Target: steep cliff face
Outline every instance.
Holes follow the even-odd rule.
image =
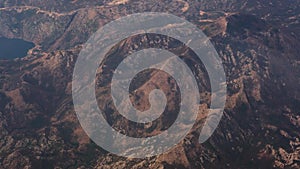
[[[27,57],[21,59],[0,61],[0,168],[163,168],[299,168],[300,156],[300,135],[299,131],[300,123],[299,107],[300,99],[300,61],[299,2],[283,1],[229,1],[225,0],[205,1],[106,1],[36,1],[32,0],[24,1],[12,1],[8,0],[0,3],[0,36],[12,38],[19,38],[36,43],[36,48],[28,53]],[[91,142],[79,124],[72,104],[71,87],[72,75],[75,62],[82,45],[89,37],[95,31],[106,23],[127,14],[145,11],[169,12],[181,17],[185,18],[200,27],[210,38],[221,58],[226,71],[228,86],[228,96],[224,115],[218,128],[212,137],[206,143],[199,145],[198,140],[199,131],[205,119],[199,118],[191,133],[181,143],[165,154],[147,159],[128,159],[115,156],[105,151]],[[126,43],[137,45],[139,41],[134,38],[129,38]],[[124,51],[131,50],[130,45],[125,45],[118,47]],[[205,111],[208,105],[203,104],[201,110]],[[145,85],[139,85],[145,90],[150,89]],[[156,76],[151,76],[149,80],[157,80]],[[115,127],[122,127],[123,123],[117,123]],[[147,100],[142,104],[148,105]],[[160,129],[160,122],[156,129]]]

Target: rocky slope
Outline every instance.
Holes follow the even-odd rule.
[[[19,38],[36,43],[36,48],[30,51],[27,57],[21,59],[0,61],[0,168],[152,168],[289,168],[300,168],[300,135],[299,131],[300,123],[299,105],[300,101],[300,60],[299,56],[300,34],[299,28],[300,2],[290,1],[229,1],[225,0],[205,1],[91,1],[42,1],[29,0],[25,1],[7,0],[0,3],[0,36],[12,38]],[[94,31],[106,23],[127,14],[144,11],[169,12],[187,19],[201,28],[211,39],[223,61],[227,77],[228,87],[228,97],[224,116],[218,128],[211,139],[202,145],[198,143],[199,132],[204,119],[199,119],[190,134],[181,143],[165,154],[147,159],[129,159],[116,156],[105,151],[91,142],[80,126],[72,104],[71,87],[72,73],[75,62],[82,45]],[[126,42],[134,44],[138,41],[133,38]],[[125,51],[131,50],[125,45],[119,48]],[[202,111],[209,105],[203,104]],[[121,124],[116,124],[116,129]]]

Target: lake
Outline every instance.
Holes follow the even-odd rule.
[[[0,59],[12,59],[25,57],[27,54],[27,52],[35,46],[34,43],[22,40],[23,39],[12,39],[1,37],[0,38]]]

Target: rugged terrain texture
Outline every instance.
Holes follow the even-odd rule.
[[[245,0],[230,0],[196,1],[189,0],[147,1],[120,0],[108,1],[71,1],[5,0],[0,2],[0,37],[19,38],[36,43],[36,47],[29,52],[27,57],[21,59],[0,61],[0,168],[8,169],[23,168],[207,168],[250,168],[300,168],[300,56],[300,28],[300,2],[289,0],[284,1],[276,0],[257,1]],[[79,124],[72,104],[71,85],[73,68],[82,44],[88,39],[91,34],[106,23],[125,15],[145,11],[168,12],[184,18],[198,26],[209,36],[223,61],[227,77],[228,87],[228,96],[223,118],[212,138],[201,146],[198,142],[199,129],[204,119],[200,118],[190,134],[181,143],[165,154],[147,159],[129,159],[118,157],[105,151],[93,143],[86,135]],[[120,47],[121,50],[132,50],[125,45]],[[208,105],[203,104],[201,110],[205,111]],[[129,39],[128,43],[136,43],[133,39]],[[116,124],[117,128],[123,125]]]

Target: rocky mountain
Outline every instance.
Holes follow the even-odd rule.
[[[36,47],[29,51],[26,57],[13,60],[0,60],[0,168],[8,169],[23,168],[162,168],[230,168],[234,169],[245,168],[280,168],[295,169],[300,168],[300,64],[299,52],[300,36],[300,1],[260,0],[255,1],[245,0],[214,0],[210,1],[180,0],[139,1],[129,0],[97,1],[71,1],[5,0],[0,2],[0,37],[23,39],[34,43]],[[213,136],[204,144],[198,144],[199,133],[205,118],[199,118],[189,135],[181,143],[165,154],[145,159],[130,159],[116,156],[104,150],[91,141],[80,126],[73,107],[71,87],[74,65],[83,44],[101,26],[124,15],[145,11],[168,12],[186,19],[201,28],[210,38],[221,58],[226,72],[228,87],[227,103],[222,120]],[[151,36],[143,35],[127,39],[114,50],[121,52],[129,51],[144,38],[150,43],[154,41]],[[147,83],[158,80],[154,72],[145,72],[145,79],[132,89],[152,90]],[[150,135],[160,131],[163,123],[172,123],[172,116],[166,116],[163,120],[157,123],[154,129],[149,131]],[[111,125],[122,130],[128,124],[122,120]],[[137,99],[133,99],[143,107],[149,106],[147,101]],[[201,111],[205,112],[210,105],[204,102],[201,106]],[[107,117],[108,121],[118,117],[114,111]],[[204,89],[200,94],[209,100]],[[167,83],[167,87],[175,87],[172,81]],[[203,70],[199,70],[199,78],[203,77]],[[168,39],[166,45],[175,43]],[[204,87],[210,88],[203,81]],[[116,58],[122,57],[116,54]],[[126,133],[133,135],[137,133]]]

